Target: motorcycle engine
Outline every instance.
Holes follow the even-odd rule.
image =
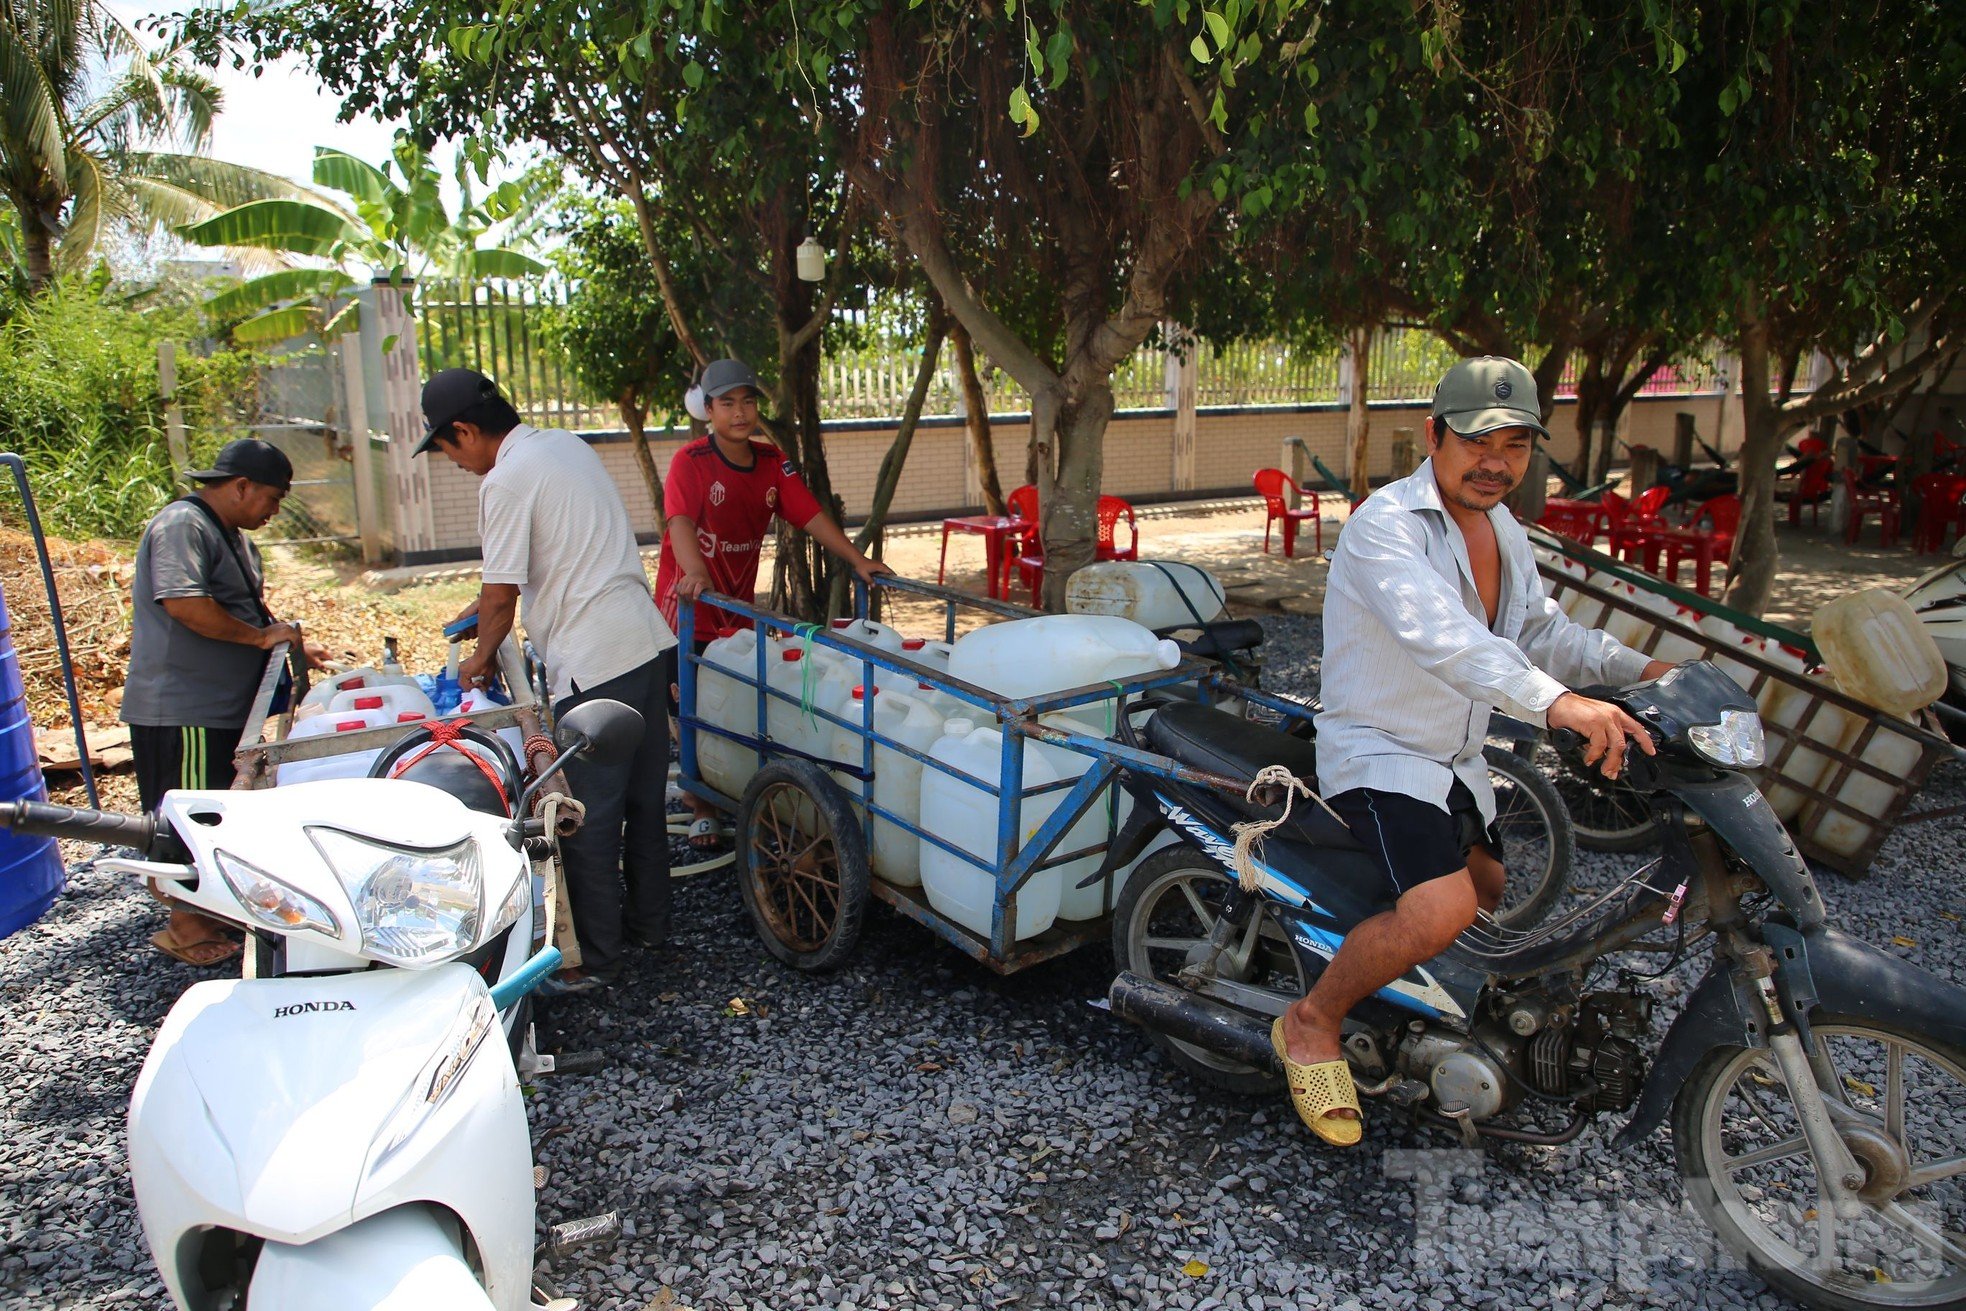
[[[1515,1103],[1520,1095],[1502,1064],[1481,1047],[1458,1035],[1441,1031],[1429,1031],[1408,1037],[1399,1047],[1399,1063],[1403,1072],[1426,1083],[1437,1107],[1466,1106],[1475,1122],[1493,1118]],[[1507,1059],[1514,1059],[1518,1040],[1502,1029],[1484,1029],[1481,1036],[1487,1047]]]
[[[1594,1089],[1576,1103],[1585,1112],[1624,1112],[1634,1104],[1644,1080],[1645,1064],[1637,1039],[1649,1025],[1649,1003],[1640,998],[1620,993],[1593,993],[1582,1001],[1574,1025],[1545,1029],[1529,1042],[1527,1052],[1528,1079],[1533,1088],[1553,1096],[1570,1096],[1588,1089]]]

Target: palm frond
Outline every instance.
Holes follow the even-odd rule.
[[[320,319],[319,308],[309,302],[270,311],[246,320],[235,327],[232,334],[234,340],[242,344],[263,344],[285,340],[310,331]]]
[[[357,157],[338,149],[316,146],[312,176],[316,185],[343,192],[367,204],[384,205],[396,189],[381,170]]]
[[[34,49],[12,22],[0,17],[0,87],[6,87],[5,99],[0,99],[0,137],[10,173],[30,170],[44,174],[60,192],[68,189],[58,87],[52,84]]]
[[[133,177],[142,177],[164,183],[205,199],[215,212],[259,200],[278,199],[302,199],[329,209],[339,208],[327,197],[301,183],[275,173],[200,155],[158,151],[131,151],[122,160],[124,171]]]
[[[227,318],[249,313],[298,298],[321,296],[353,287],[347,275],[337,269],[297,269],[272,273],[241,283],[213,296],[205,302],[206,309],[216,316]]]
[[[162,78],[166,91],[167,118],[178,142],[189,151],[201,151],[209,145],[214,122],[224,103],[224,92],[215,80],[195,69],[174,63],[165,68]]]
[[[101,159],[86,150],[70,150],[67,161],[68,174],[73,184],[73,200],[57,253],[59,264],[67,271],[79,271],[87,268],[100,242],[113,223],[127,215],[127,199],[120,195],[116,181]]]
[[[336,256],[344,245],[360,239],[345,215],[332,208],[304,200],[270,199],[250,202],[179,230],[180,237],[197,244],[212,246],[247,246],[284,251],[294,255],[328,257]]]

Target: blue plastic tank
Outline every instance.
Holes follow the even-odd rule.
[[[19,835],[0,828],[0,939],[38,920],[65,887],[65,869],[55,839]],[[46,799],[46,788],[39,767],[18,657],[14,646],[4,590],[0,590],[0,800]]]

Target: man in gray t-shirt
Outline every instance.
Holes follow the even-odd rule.
[[[298,626],[275,621],[264,605],[261,558],[242,530],[259,528],[270,519],[291,486],[292,466],[285,454],[264,441],[242,440],[227,444],[212,468],[193,472],[199,490],[161,509],[146,528],[138,548],[132,585],[132,648],[120,718],[130,726],[141,804],[152,811],[171,788],[225,788],[232,780],[232,759],[264,671],[268,651],[283,642],[301,642]],[[173,904],[169,925],[151,939],[159,949],[188,964],[218,965],[239,951],[218,921]],[[326,652],[306,643],[309,661],[318,665]]]

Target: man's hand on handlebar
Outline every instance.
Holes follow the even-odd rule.
[[[1587,740],[1584,756],[1585,765],[1597,765],[1604,777],[1615,781],[1623,771],[1628,739],[1635,740],[1643,754],[1654,755],[1656,750],[1650,731],[1614,704],[1584,697],[1574,692],[1565,692],[1547,710],[1547,724],[1551,730],[1569,729]]]

